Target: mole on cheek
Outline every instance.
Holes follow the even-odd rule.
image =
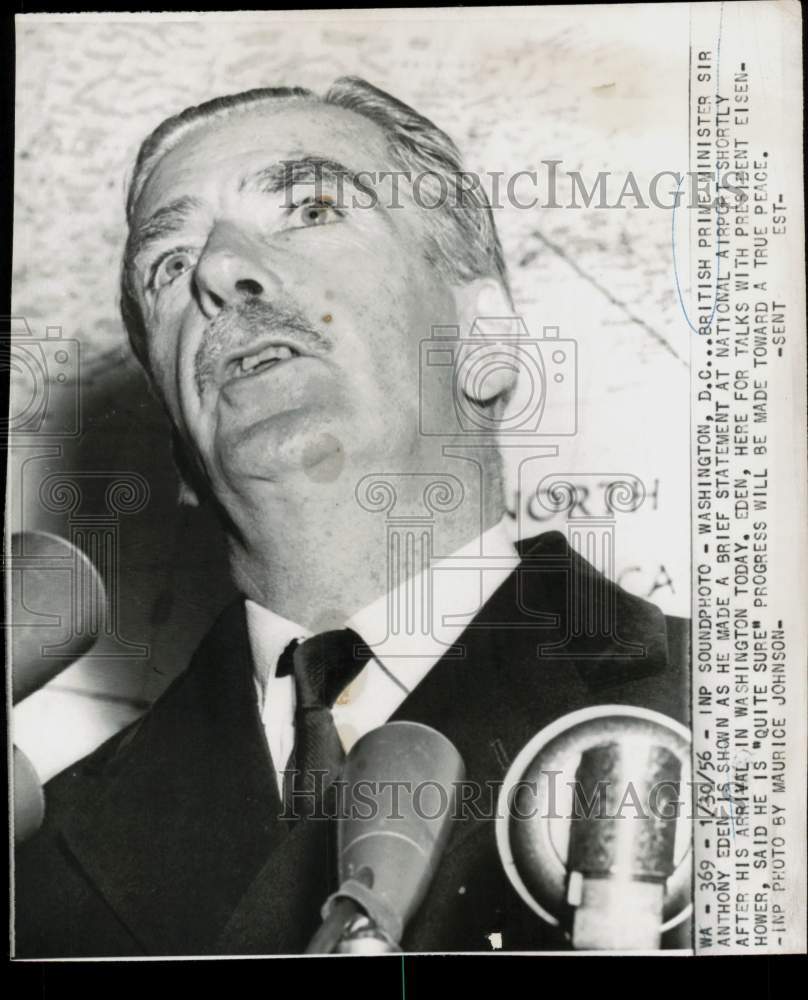
[[[329,313],[325,313],[321,318],[324,323],[331,323],[333,318],[331,314]]]

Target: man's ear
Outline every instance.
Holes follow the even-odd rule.
[[[517,346],[516,341],[521,329],[521,320],[517,317],[502,285],[495,278],[480,278],[468,283],[458,290],[456,297],[460,324],[461,346],[457,356],[457,385],[469,400],[488,410],[498,403],[503,409],[515,387],[518,375]]]

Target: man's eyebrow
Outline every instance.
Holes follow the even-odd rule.
[[[301,158],[278,161],[243,178],[238,186],[240,191],[248,190],[271,194],[284,192],[297,183],[341,182],[346,180],[350,183],[354,183],[356,174],[343,164],[332,159],[314,156],[306,156]]]
[[[156,210],[151,216],[132,231],[127,241],[126,258],[130,267],[135,260],[155,243],[181,230],[192,213],[202,207],[201,199],[190,196],[183,196]]]

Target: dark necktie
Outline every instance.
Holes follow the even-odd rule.
[[[331,712],[334,701],[358,674],[370,657],[370,652],[360,636],[351,629],[340,629],[317,634],[299,643],[294,641],[285,649],[278,662],[276,676],[294,675],[296,689],[295,744],[285,773],[284,786],[285,812],[286,817],[310,816],[319,813],[324,803],[326,789],[336,777],[344,762],[345,755]]]

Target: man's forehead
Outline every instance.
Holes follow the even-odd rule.
[[[231,111],[227,116],[215,117],[202,121],[158,159],[150,173],[137,202],[136,216],[142,218],[156,209],[169,198],[192,193],[186,187],[219,169],[244,170],[245,177],[253,167],[265,167],[302,157],[318,157],[344,163],[353,172],[380,170],[390,166],[385,135],[380,127],[365,117],[350,110],[315,100],[270,99],[259,106]]]

